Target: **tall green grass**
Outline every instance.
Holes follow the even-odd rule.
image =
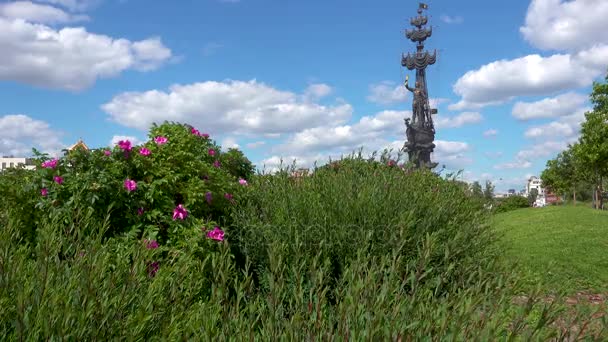
[[[341,171],[323,170],[308,179],[297,180],[283,176],[261,177],[252,183],[252,194],[233,216],[241,222],[227,230],[227,242],[211,250],[193,242],[182,249],[146,249],[143,243],[127,237],[103,238],[111,219],[99,222],[77,210],[58,212],[39,224],[33,244],[29,242],[18,223],[0,212],[0,339],[8,341],[35,340],[202,340],[225,341],[258,340],[475,340],[482,341],[502,339],[528,340],[567,337],[571,332],[550,328],[561,311],[531,296],[526,305],[516,306],[510,302],[518,283],[501,264],[485,214],[472,205],[456,186],[430,173],[409,173],[379,165],[355,163]],[[149,263],[158,261],[160,266],[154,277],[149,274]]]

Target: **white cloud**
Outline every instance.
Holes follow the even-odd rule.
[[[439,115],[434,119],[435,127],[439,129],[450,128],[456,128],[461,127],[468,124],[473,124],[481,122],[483,120],[483,116],[477,112],[464,112],[460,114],[453,117],[446,117]]]
[[[303,96],[305,101],[309,101],[313,102],[325,97],[329,95],[333,90],[329,85],[325,84],[310,84],[304,92]]]
[[[591,110],[591,108],[588,107],[580,109],[580,108],[569,115],[562,116],[559,120],[551,122],[547,124],[532,127],[527,130],[524,135],[528,138],[534,138],[553,139],[557,138],[568,139],[577,139],[580,131],[581,124],[585,119],[584,113]]]
[[[573,0],[569,1],[559,0],[532,0],[528,8],[525,24],[519,29],[524,38],[534,46],[542,49],[565,50],[576,50],[588,48],[599,43],[608,44],[608,22],[608,1],[602,0]]]
[[[34,3],[30,1],[14,1],[0,4],[0,17],[3,17],[7,19],[22,19],[31,22],[46,24],[69,23],[81,21],[86,21],[90,19],[87,15],[70,14],[58,8],[52,6]]]
[[[23,114],[7,115],[0,117],[0,132],[3,132],[0,136],[0,155],[29,156],[33,147],[39,149],[44,152],[54,155],[58,155],[61,149],[67,147],[60,140],[61,133],[51,128],[47,122],[35,119]]]
[[[0,49],[3,53],[0,57],[0,80],[10,80],[42,87],[78,91],[91,86],[97,79],[113,77],[128,69],[149,70],[159,66],[170,58],[172,52],[162,44],[158,37],[135,42],[124,39],[115,39],[107,36],[90,33],[81,27],[56,30],[45,25],[29,23],[21,19],[10,20],[0,17]]]
[[[467,142],[453,141],[436,140],[435,143],[436,146],[432,155],[431,160],[438,163],[440,168],[445,165],[447,169],[461,169],[474,162],[466,153],[470,150],[470,146]]]
[[[315,127],[303,130],[295,134],[283,144],[277,147],[277,151],[288,151],[301,153],[306,152],[338,149],[349,153],[361,147],[372,148],[377,147],[385,141],[385,137],[394,135],[401,132],[405,133],[405,126],[403,123],[404,118],[410,116],[410,111],[393,111],[387,110],[378,113],[373,116],[364,116],[357,123],[350,125],[328,125]]]
[[[512,115],[519,120],[526,120],[544,118],[560,117],[572,114],[576,111],[580,109],[582,105],[586,102],[587,98],[586,96],[573,92],[569,92],[552,98],[546,98],[542,100],[530,103],[522,102],[515,103],[512,110]]]
[[[542,157],[547,157],[564,149],[568,146],[566,141],[545,141],[541,143],[535,144],[530,148],[525,150],[519,151],[516,156],[517,159],[527,160],[531,160],[536,159]]]
[[[440,20],[448,24],[459,24],[463,23],[464,20],[463,17],[459,16],[453,16],[445,15],[441,15],[440,18]]]
[[[226,138],[222,140],[221,144],[220,144],[223,150],[226,151],[231,148],[239,148],[240,146],[237,141],[234,137],[226,137]]]
[[[266,142],[264,141],[258,141],[254,142],[246,144],[246,147],[252,149],[254,149],[262,146],[266,144]]]
[[[143,143],[143,141],[136,137],[132,136],[118,135],[114,135],[110,141],[109,144],[110,148],[111,147],[115,146],[119,141],[129,140],[133,146],[139,145],[139,144]]]
[[[99,4],[103,0],[35,0],[43,3],[48,3],[65,8],[72,12],[80,12],[85,11],[91,9]]]
[[[529,138],[550,137],[559,138],[563,136],[570,136],[574,134],[574,129],[569,125],[564,123],[556,122],[552,122],[545,125],[535,127],[528,129],[525,133],[525,137]]]
[[[608,58],[608,46],[598,46],[592,49],[573,54],[558,54],[546,57],[535,54],[511,60],[501,60],[487,64],[476,70],[468,72],[457,80],[453,88],[455,93],[463,97],[459,103],[448,106],[450,109],[477,108],[491,104],[499,104],[517,96],[547,95],[575,87],[582,87],[590,85],[594,79],[604,73],[606,67],[605,62]]]
[[[200,127],[214,134],[228,133],[235,134],[273,134],[288,133],[321,125],[335,125],[344,123],[351,117],[352,107],[348,104],[340,104],[333,106],[326,106],[314,103],[299,101],[300,96],[289,91],[281,91],[254,80],[247,82],[230,80],[223,82],[210,81],[185,85],[172,85],[167,92],[158,90],[142,92],[129,92],[120,94],[101,107],[109,114],[112,120],[125,126],[145,130],[154,122],[159,123],[165,120],[184,122]]]
[[[369,88],[370,93],[367,97],[368,101],[379,104],[384,105],[389,105],[397,103],[405,102],[408,97],[408,92],[403,85],[395,85],[395,83],[391,81],[384,81],[379,83],[370,85]]]
[[[483,135],[484,137],[489,138],[494,137],[498,135],[498,130],[494,129],[489,129],[485,131],[484,130]]]

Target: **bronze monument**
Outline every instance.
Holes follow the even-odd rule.
[[[431,154],[435,146],[434,142],[435,131],[431,115],[437,113],[437,109],[431,109],[428,95],[426,77],[426,67],[435,63],[436,59],[436,51],[431,54],[427,51],[423,51],[424,47],[424,41],[432,35],[432,28],[428,28],[424,27],[428,20],[427,16],[423,15],[423,10],[428,9],[427,4],[419,3],[418,16],[409,20],[414,29],[410,30],[406,30],[406,37],[416,44],[417,51],[413,54],[408,53],[407,56],[402,55],[402,60],[401,64],[409,70],[416,70],[416,82],[413,88],[408,85],[409,76],[406,76],[405,85],[406,89],[412,92],[413,97],[412,110],[412,118],[405,118],[407,140],[404,145],[403,151],[408,153],[409,160],[418,168],[427,168],[432,169],[436,167],[437,163],[431,161]]]

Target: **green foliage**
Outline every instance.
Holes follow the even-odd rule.
[[[286,243],[283,262],[289,265],[301,259],[310,260],[318,253],[331,260],[332,278],[327,281],[337,283],[344,275],[344,270],[353,263],[359,250],[365,250],[368,257],[374,258],[391,253],[399,253],[404,263],[421,258],[421,247],[431,238],[434,243],[424,271],[425,279],[441,275],[432,286],[436,294],[465,286],[476,269],[494,261],[493,236],[486,223],[487,215],[478,202],[471,199],[456,182],[442,178],[429,171],[410,171],[357,157],[343,159],[328,166],[317,169],[310,176],[295,178],[284,172],[274,176],[253,179],[254,191],[249,192],[233,215],[230,237],[242,255],[248,257],[260,271],[257,276],[265,287],[263,273],[269,266],[268,248]]]
[[[497,213],[510,211],[522,208],[526,208],[530,206],[529,200],[527,198],[520,196],[511,196],[501,200],[498,204],[495,210]]]
[[[484,200],[489,203],[490,202],[492,202],[494,197],[494,191],[495,187],[490,180],[486,180],[485,185],[485,187],[483,193]]]
[[[255,172],[255,166],[246,158],[242,152],[234,148],[230,148],[227,152],[222,154],[222,166],[231,174],[239,178],[247,180],[251,179]]]
[[[472,197],[482,199],[484,196],[481,184],[477,181],[475,181],[471,184],[471,188],[470,190]]]
[[[225,225],[228,211],[244,187],[236,181],[240,174],[234,175],[217,163],[221,159],[240,155],[239,164],[245,165],[248,161],[237,151],[232,151],[228,157],[223,157],[218,146],[210,139],[195,132],[191,126],[167,122],[161,125],[154,125],[149,133],[150,140],[139,146],[116,146],[111,149],[102,149],[90,151],[79,149],[68,152],[51,167],[39,167],[43,163],[49,163],[48,157],[42,155],[38,160],[39,166],[36,171],[16,171],[0,177],[0,196],[21,204],[18,209],[4,204],[10,220],[17,221],[22,230],[27,230],[30,240],[42,219],[58,213],[74,213],[78,215],[88,215],[97,220],[103,221],[110,207],[109,227],[105,237],[121,236],[125,235],[135,239],[146,238],[175,246],[183,243],[189,235],[201,235],[201,228],[218,224]],[[174,209],[180,204],[187,209],[188,215],[185,220],[173,219]],[[136,189],[130,192],[124,183],[129,180],[136,181]],[[155,137],[167,138],[167,143],[155,143]],[[89,234],[83,228],[79,228],[79,234]],[[55,181],[56,177],[61,177],[61,183]],[[225,194],[233,195],[232,199],[226,198]]]
[[[535,188],[534,188],[530,190],[528,196],[527,195],[528,205],[531,206],[536,202],[538,195],[538,190]]]
[[[330,287],[327,280],[331,275],[331,260],[318,253],[308,258],[286,260],[291,249],[289,240],[268,246],[268,270],[265,274],[268,289],[260,292],[246,268],[240,272],[226,244],[215,244],[215,249],[197,245],[193,239],[182,249],[169,252],[166,248],[147,249],[139,242],[123,238],[103,239],[103,232],[109,228],[109,220],[100,222],[91,218],[76,219],[71,213],[58,213],[42,221],[34,244],[22,244],[19,230],[11,224],[3,224],[0,231],[0,340],[30,340],[227,340],[243,336],[251,340],[337,340],[347,337],[354,340],[423,340],[431,336],[438,339],[473,340],[503,340],[509,337],[530,340],[568,337],[569,332],[550,328],[560,311],[533,296],[522,306],[511,305],[512,292],[505,289],[518,289],[519,285],[507,274],[488,273],[481,268],[472,271],[469,277],[482,280],[447,296],[438,296],[433,289],[433,284],[441,283],[444,274],[433,274],[431,268],[438,246],[438,235],[428,235],[415,252],[419,256],[407,259],[395,251],[371,258],[365,249],[355,250],[353,262],[346,266],[338,286]],[[81,228],[93,233],[87,235],[63,234],[69,222],[76,220]],[[154,277],[149,272],[150,262],[163,258]]]
[[[600,199],[595,202],[596,208],[602,208],[602,200],[600,195],[603,190],[605,180],[608,176],[608,76],[606,76],[606,83],[594,82],[590,98],[594,110],[585,113],[585,120],[581,126],[581,135],[578,142],[565,150],[554,159],[547,162],[547,166],[542,175],[543,182],[555,191],[572,191],[574,200],[579,186],[592,184],[593,198]]]

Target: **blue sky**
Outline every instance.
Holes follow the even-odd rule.
[[[81,138],[91,147],[107,146],[124,137],[143,142],[150,123],[168,120],[191,123],[226,147],[237,146],[258,166],[273,169],[281,158],[289,162],[294,158],[303,166],[364,147],[366,151],[402,147],[405,137],[404,118],[410,115],[411,98],[401,85],[408,71],[400,66],[400,55],[416,49],[403,33],[416,13],[418,1],[310,0],[306,1],[232,0],[145,1],[141,0],[38,0],[0,2],[0,154],[27,155],[32,146],[53,153]],[[592,82],[603,78],[608,68],[608,15],[607,0],[563,0],[463,1],[427,0],[433,33],[426,46],[439,52],[438,62],[428,68],[429,95],[438,107],[435,160],[452,170],[462,169],[465,181],[492,179],[499,191],[523,188],[526,177],[541,172],[547,160],[577,138]]]

